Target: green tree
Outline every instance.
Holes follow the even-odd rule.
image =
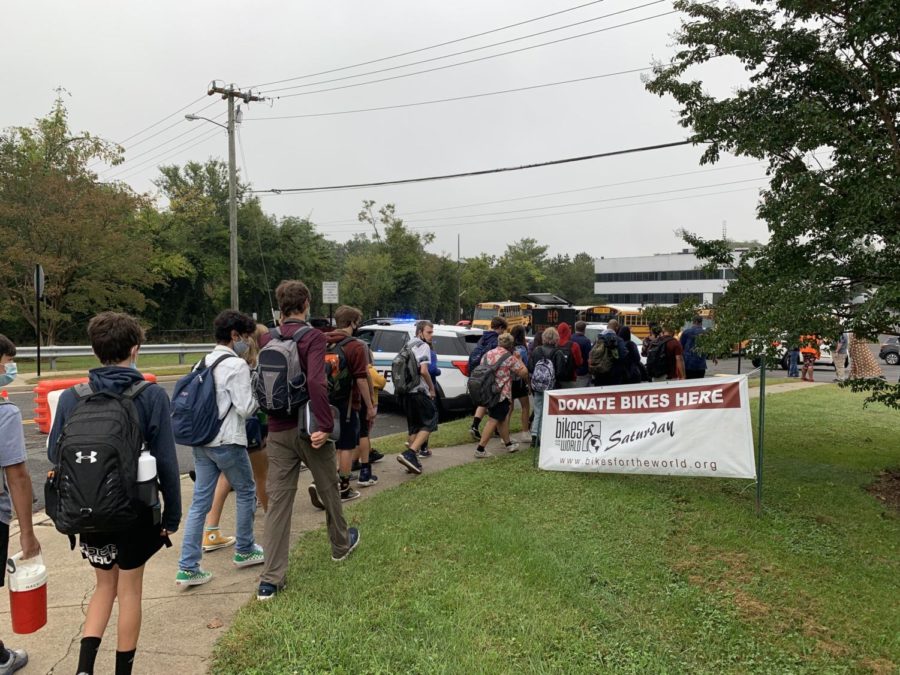
[[[123,185],[96,183],[96,175],[88,169],[88,163],[99,158],[114,164],[121,161],[121,149],[86,132],[72,136],[68,123],[68,115],[60,92],[49,114],[30,127],[11,127],[0,134],[0,236],[5,254],[0,258],[0,314],[23,318],[34,329],[37,319],[32,278],[35,264],[41,264],[47,276],[41,333],[51,345],[96,311],[111,309],[141,312],[147,304],[144,291],[159,277],[145,262],[153,257],[151,240],[141,221],[148,204]]]
[[[589,253],[581,252],[570,259],[569,254],[561,254],[547,260],[544,266],[545,280],[545,291],[557,294],[575,304],[581,305],[593,303],[595,299],[594,286],[594,263],[593,258]]]
[[[742,258],[736,276],[716,312],[724,341],[740,332],[760,338],[760,345],[800,332],[834,336],[842,327],[868,337],[894,329],[900,309],[900,66],[900,5],[893,0],[798,2],[794,0],[754,0],[752,7],[726,6],[679,0],[674,5],[689,16],[675,37],[680,49],[668,64],[657,64],[647,86],[652,93],[673,96],[679,105],[680,124],[691,130],[693,142],[707,144],[702,163],[716,162],[722,151],[767,160],[770,179],[757,210],[769,227],[770,241]],[[748,82],[728,96],[716,97],[692,76],[707,62],[724,57],[736,58],[749,74]],[[724,262],[730,255],[726,242],[705,242],[689,234],[685,237],[713,262]]]

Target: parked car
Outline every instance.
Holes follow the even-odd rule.
[[[833,358],[828,343],[823,342],[819,347],[819,357],[815,362],[814,367],[834,368]],[[789,370],[790,360],[790,353],[786,342],[782,340],[776,349],[776,354],[779,359],[779,364],[783,370]],[[759,367],[761,362],[758,356],[752,359],[753,367]],[[849,362],[849,357],[845,354],[845,367]],[[802,353],[799,360],[799,365],[802,366],[803,362]]]
[[[438,357],[438,366],[442,372],[436,381],[438,411],[443,416],[450,412],[465,412],[474,408],[467,392],[468,370],[468,358],[484,331],[469,328],[435,325],[434,330],[433,347]],[[358,337],[368,343],[373,352],[375,368],[388,380],[381,397],[385,402],[396,404],[391,377],[391,367],[394,357],[415,334],[415,323],[400,323],[392,325],[370,325],[359,328]]]
[[[585,336],[593,342],[595,342],[600,333],[606,330],[608,324],[602,323],[592,323],[586,325]],[[635,343],[640,354],[643,341],[632,333],[631,337],[631,341]],[[641,362],[646,366],[646,356],[641,356]]]
[[[887,365],[898,365],[900,362],[900,338],[896,337],[889,337],[881,345],[879,357],[884,360]]]

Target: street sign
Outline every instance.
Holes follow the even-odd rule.
[[[339,304],[339,286],[337,281],[322,281],[322,302],[325,304]]]
[[[37,264],[35,267],[34,276],[34,285],[36,293],[36,297],[39,299],[43,299],[44,294],[45,278],[44,271],[41,265]]]

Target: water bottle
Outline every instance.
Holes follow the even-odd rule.
[[[159,501],[158,493],[157,470],[156,459],[145,446],[140,455],[138,461],[137,484],[138,497],[141,503],[150,507],[158,507]]]

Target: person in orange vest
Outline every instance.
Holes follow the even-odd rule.
[[[803,364],[801,370],[801,380],[810,382],[814,381],[814,366],[820,355],[819,346],[823,340],[814,335],[805,335],[800,337],[800,352],[803,360]]]

